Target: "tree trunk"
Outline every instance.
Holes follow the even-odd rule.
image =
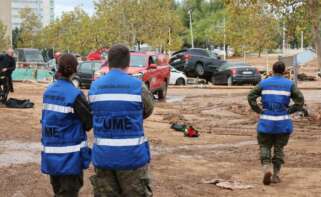
[[[259,48],[258,55],[259,59],[261,56],[261,54],[263,49],[261,48]]]
[[[308,0],[308,9],[312,23],[312,29],[314,44],[316,50],[318,66],[321,71],[321,44],[320,19],[320,4],[319,0]]]

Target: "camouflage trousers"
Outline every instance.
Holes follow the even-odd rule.
[[[148,166],[144,166],[144,167],[133,170],[109,170],[96,168],[95,170],[96,174],[90,178],[92,183],[95,197],[153,197],[150,181],[150,177],[149,173]]]
[[[273,163],[274,168],[281,168],[281,166],[284,162],[284,148],[287,144],[290,136],[289,134],[272,134],[258,133],[257,140],[258,138],[258,143],[260,147],[260,156],[261,164],[264,165]],[[273,149],[273,158],[272,155],[272,147]]]
[[[53,188],[54,194],[55,197],[78,197],[79,192],[81,188],[83,185],[83,174],[79,174],[81,175],[76,175],[56,176],[50,176],[50,181]]]

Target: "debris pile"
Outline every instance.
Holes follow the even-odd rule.
[[[298,73],[298,80],[303,81],[316,81],[317,80],[315,76],[311,76],[304,73],[300,73],[299,75]]]

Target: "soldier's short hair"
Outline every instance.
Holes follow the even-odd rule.
[[[110,68],[118,68],[123,69],[128,67],[130,62],[130,53],[128,47],[124,45],[120,44],[115,44],[117,45],[112,46],[108,54],[108,64]]]
[[[274,63],[273,66],[273,71],[274,73],[283,74],[285,71],[285,65],[282,61],[278,61]]]

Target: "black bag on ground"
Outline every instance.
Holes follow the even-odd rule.
[[[11,98],[9,99],[8,99],[6,103],[6,107],[11,108],[32,108],[34,107],[34,103],[29,100],[30,99],[23,100]]]
[[[173,123],[171,126],[171,128],[177,131],[184,132],[185,132],[185,131],[187,127],[187,126],[183,124]]]

